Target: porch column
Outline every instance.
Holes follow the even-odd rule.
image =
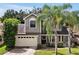
[[[40,23],[40,33],[39,44],[41,44],[41,20]]]
[[[60,41],[61,43],[63,39],[61,35],[60,37]]]

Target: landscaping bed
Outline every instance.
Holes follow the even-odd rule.
[[[39,50],[35,50],[37,51],[33,54],[38,55],[55,55],[55,50],[53,49],[41,49]],[[68,48],[58,48],[58,55],[68,55],[69,51],[68,52]],[[71,48],[72,54],[70,55],[79,55],[79,48]]]
[[[0,55],[1,55],[7,52],[6,47],[6,45],[2,45],[1,47],[0,45]]]

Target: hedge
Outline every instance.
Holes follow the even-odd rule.
[[[12,18],[8,18],[10,19],[5,19],[3,23],[4,23],[4,43],[5,43],[7,48],[10,49],[8,48],[13,48],[15,45],[15,36],[17,33],[17,25],[21,22],[19,20]]]

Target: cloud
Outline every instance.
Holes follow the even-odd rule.
[[[1,9],[0,7],[0,17],[4,15],[4,13],[6,10],[5,9]]]
[[[1,4],[0,6],[3,6],[1,7],[0,8],[0,17],[4,15],[5,11],[8,9],[13,9],[17,11],[21,10],[20,9],[24,10],[28,9],[26,10],[32,10],[33,8],[33,7],[21,6],[22,5],[10,4]]]
[[[7,7],[5,8],[10,9],[18,10],[23,9],[23,10],[26,9],[31,10],[33,8],[31,7],[26,7],[28,6],[24,7],[26,6],[22,6],[14,4],[9,4],[5,6]]]

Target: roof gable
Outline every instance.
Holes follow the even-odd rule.
[[[25,20],[30,17],[33,16],[37,17],[37,15],[33,13],[30,14],[24,18],[22,19]]]

